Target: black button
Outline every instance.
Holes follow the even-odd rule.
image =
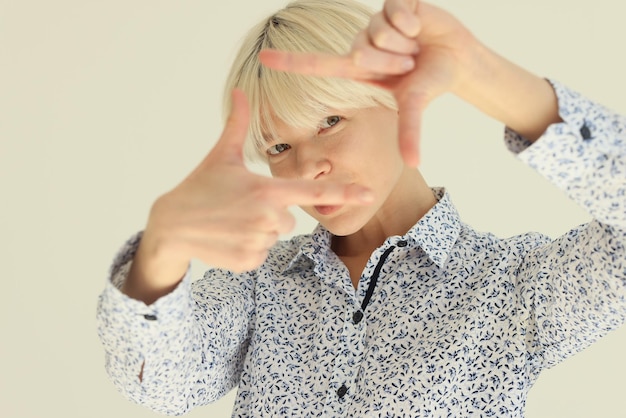
[[[362,311],[360,310],[355,312],[354,313],[352,318],[354,324],[358,324],[362,319],[364,315]]]
[[[584,140],[588,140],[592,138],[590,129],[589,128],[585,123],[581,128],[580,131],[580,133],[582,137]]]
[[[406,247],[408,244],[409,243],[405,240],[400,240],[402,241],[398,241],[397,246],[400,247]]]
[[[343,398],[346,394],[348,390],[344,383],[337,391],[337,396],[338,394],[339,398]]]
[[[157,316],[152,314],[148,314],[144,315],[144,317],[146,320],[153,321],[157,320]]]

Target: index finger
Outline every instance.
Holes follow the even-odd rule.
[[[373,202],[373,195],[371,191],[365,187],[355,184],[344,184],[335,182],[318,180],[295,180],[287,179],[274,178],[268,179],[269,183],[267,188],[263,192],[267,200],[279,206],[285,207],[295,205],[299,206],[322,205],[361,204],[367,204]]]
[[[268,49],[264,49],[259,54],[259,60],[266,66],[276,70],[293,72],[305,75],[324,76],[358,79],[367,79],[371,76],[368,71],[355,65],[351,57],[321,53],[311,53],[291,52]]]

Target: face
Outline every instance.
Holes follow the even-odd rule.
[[[367,187],[374,193],[375,199],[373,204],[365,206],[350,205],[301,207],[334,234],[342,236],[356,232],[368,224],[376,214],[392,203],[390,197],[395,190],[404,168],[397,146],[397,111],[383,107],[373,107],[362,109],[344,111],[334,109],[329,111],[327,116],[320,121],[317,129],[306,129],[294,128],[279,122],[275,124],[278,138],[267,143],[266,150],[270,171],[275,178],[326,180],[350,184],[356,184]]]

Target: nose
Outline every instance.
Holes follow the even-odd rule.
[[[302,179],[319,179],[330,173],[332,165],[328,157],[320,148],[312,144],[308,144],[303,146],[298,147],[296,160],[298,177]]]

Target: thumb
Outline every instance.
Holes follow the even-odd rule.
[[[420,138],[422,114],[428,101],[425,94],[421,94],[414,91],[410,91],[397,98],[399,112],[398,129],[398,141],[400,152],[405,163],[411,167],[417,167],[420,162]]]
[[[242,90],[238,89],[234,89],[231,94],[231,110],[220,137],[213,149],[211,155],[218,158],[223,162],[243,164],[243,150],[249,127],[250,112],[247,99]]]

